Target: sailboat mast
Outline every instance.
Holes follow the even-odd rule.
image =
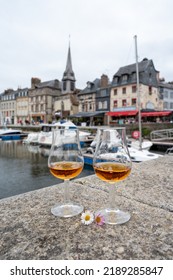
[[[139,131],[139,150],[142,150],[142,133],[141,118],[141,107],[140,96],[139,81],[139,75],[138,62],[138,58],[137,43],[137,35],[134,36],[135,42],[135,49],[136,65],[136,69],[137,85],[137,89],[138,105],[138,115]]]

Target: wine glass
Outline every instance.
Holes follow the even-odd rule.
[[[109,183],[110,184],[109,189],[109,205],[103,209],[97,211],[96,215],[99,213],[105,217],[105,223],[110,224],[121,224],[127,222],[130,218],[130,214],[121,210],[117,209],[115,205],[115,188],[114,183],[123,180],[130,174],[132,165],[129,153],[126,142],[126,129],[123,127],[119,128],[113,129],[98,129],[96,137],[97,142],[94,156],[93,161],[93,165],[95,173],[100,179]]]
[[[51,211],[53,215],[61,217],[71,217],[77,215],[83,211],[83,206],[79,204],[70,201],[69,188],[69,180],[72,179],[80,174],[83,168],[84,164],[84,159],[82,155],[79,139],[79,134],[78,129],[71,129],[65,128],[63,129],[57,129],[53,130],[53,136],[52,143],[48,159],[48,166],[50,170],[51,174],[57,178],[64,180],[64,201],[58,204],[51,208]]]

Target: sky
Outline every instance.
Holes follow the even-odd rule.
[[[76,79],[76,87],[82,89],[86,87],[87,81],[92,81],[104,74],[108,75],[110,82],[114,75],[120,67],[135,63],[135,45],[134,36],[137,35],[138,62],[145,58],[152,59],[155,67],[160,73],[160,78],[164,77],[166,82],[173,81],[173,17],[172,13],[173,9],[173,0],[167,0],[87,0],[0,0],[0,93],[9,88],[16,90],[19,87],[23,88],[31,86],[31,77],[36,77],[40,78],[42,82],[57,79],[61,81],[66,66],[68,47],[70,42],[73,69]]]

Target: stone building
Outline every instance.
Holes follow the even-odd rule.
[[[29,122],[29,116],[28,118],[29,108],[28,90],[28,88],[22,88],[24,89],[19,89],[17,90],[16,99],[16,116],[15,114],[16,119],[15,123],[26,124]]]
[[[0,105],[1,113],[0,111],[1,117],[1,124],[14,124],[16,121],[16,92],[12,89],[7,89],[1,94],[0,99],[1,107]]]
[[[15,124],[19,123],[23,124],[28,118],[28,88],[18,88],[17,90],[9,89],[5,90],[1,95],[0,97],[1,113],[1,124]]]
[[[109,115],[113,117],[120,116],[131,116],[135,117],[137,113],[138,109],[138,101],[137,84],[136,67],[136,63],[122,67],[117,71],[113,77],[110,98],[110,111]],[[139,92],[140,98],[141,110],[163,110],[163,97],[159,90],[159,72],[155,68],[152,60],[144,59],[138,63],[139,75]]]
[[[163,108],[165,110],[173,110],[173,82],[169,82],[167,83],[163,81],[162,80],[159,84],[159,89],[160,93],[163,97],[163,103],[164,101]]]
[[[79,92],[78,96],[79,102],[79,110],[78,114],[77,114],[72,117],[80,119],[82,121],[86,122],[91,125],[107,124],[107,117],[105,113],[109,111],[110,109],[110,86],[109,80],[107,75],[103,74],[100,79],[96,78],[93,82],[88,81],[87,84],[86,88],[85,88]]]
[[[61,92],[61,85],[58,79],[42,82],[41,81],[41,80],[37,78],[32,78],[31,81],[31,87],[29,90],[29,111],[28,113],[29,117],[29,121],[33,123],[43,122],[48,123],[48,122],[52,122],[54,109],[54,103],[55,99]]]

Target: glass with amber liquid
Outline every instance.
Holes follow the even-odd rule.
[[[96,137],[96,148],[93,161],[93,165],[95,173],[98,177],[100,179],[109,183],[110,184],[109,189],[109,205],[102,209],[98,210],[96,214],[101,213],[105,218],[105,222],[108,224],[122,224],[126,222],[130,219],[130,214],[121,210],[116,208],[115,203],[115,183],[125,179],[128,177],[131,171],[132,164],[131,161],[130,156],[126,142],[126,130],[123,126],[122,128],[108,129],[98,129]]]
[[[65,129],[57,129],[53,130],[53,138],[48,160],[48,166],[50,170],[51,174],[57,178],[64,180],[64,198],[62,203],[59,203],[51,208],[51,211],[53,215],[61,217],[72,217],[79,214],[83,211],[83,206],[78,203],[75,203],[70,200],[69,185],[69,180],[74,178],[78,176],[82,172],[84,164],[84,160],[82,154],[79,139],[79,134],[78,129],[69,129],[63,128]]]

